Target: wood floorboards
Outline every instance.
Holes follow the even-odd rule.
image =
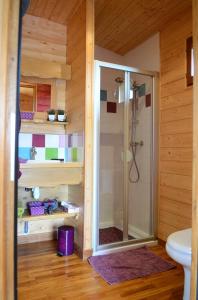
[[[56,243],[50,241],[46,242],[22,245],[18,246],[18,300],[67,300],[71,299],[94,300],[129,300],[182,300],[183,286],[183,271],[182,267],[178,265],[175,269],[169,271],[138,279],[125,282],[111,286],[106,283],[92,268],[87,262],[79,259],[75,254],[68,257],[60,257],[56,256]],[[156,246],[151,248],[153,252],[170,261],[172,260],[167,256],[163,246]]]

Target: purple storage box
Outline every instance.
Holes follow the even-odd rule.
[[[29,207],[29,211],[31,216],[42,215],[44,214],[44,206],[38,206],[36,207]]]
[[[27,204],[29,208],[32,207],[38,207],[43,205],[43,202],[41,201],[29,201]]]
[[[74,227],[65,225],[58,227],[58,254],[64,256],[68,256],[73,254],[74,250]]]
[[[43,215],[44,213],[44,209],[43,202],[41,201],[31,201],[27,203],[27,207],[28,205],[30,215],[34,216],[39,215]]]
[[[32,120],[33,120],[34,114],[33,112],[21,112],[20,115],[21,115],[21,119]]]

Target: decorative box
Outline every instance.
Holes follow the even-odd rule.
[[[36,207],[31,207],[29,208],[29,212],[31,216],[42,215],[44,214],[44,206],[40,206]]]
[[[29,201],[27,204],[29,208],[32,207],[38,207],[43,205],[43,202],[41,201]]]
[[[42,201],[31,201],[27,203],[27,207],[28,205],[30,215],[34,216],[39,215],[43,215],[44,213],[44,206]]]
[[[21,119],[32,120],[33,120],[34,114],[33,112],[21,112],[20,115],[21,115]]]

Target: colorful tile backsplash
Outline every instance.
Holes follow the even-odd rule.
[[[64,135],[44,134],[39,134],[19,133],[19,157],[23,159],[30,160],[31,158],[31,153],[32,147],[35,147],[36,153],[35,160],[39,161],[55,159],[64,159],[65,162],[77,161],[82,162],[84,159],[84,133],[77,133]]]

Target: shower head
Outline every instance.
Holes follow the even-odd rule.
[[[115,82],[120,84],[124,82],[124,79],[121,77],[116,77],[115,80]]]
[[[142,85],[138,85],[136,81],[134,81],[132,85],[132,89],[134,90],[138,90],[138,88]]]

